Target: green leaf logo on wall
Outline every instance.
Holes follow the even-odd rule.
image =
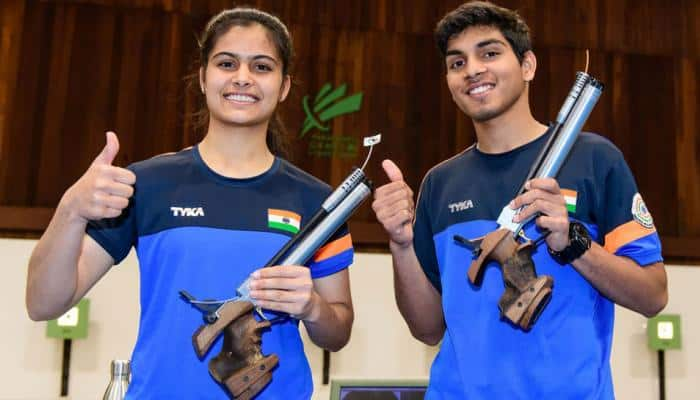
[[[358,111],[361,106],[363,93],[359,92],[341,99],[345,94],[347,89],[347,85],[343,84],[334,89],[330,83],[326,83],[320,90],[316,96],[313,103],[313,108],[309,107],[309,95],[304,96],[303,101],[303,106],[306,116],[300,136],[303,137],[306,133],[315,128],[323,132],[328,132],[330,129],[328,125],[322,124],[338,116]]]

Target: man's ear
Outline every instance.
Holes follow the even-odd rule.
[[[204,69],[205,68],[201,67],[199,69],[199,80],[200,90],[202,94],[205,94],[205,86],[204,73]]]
[[[281,88],[279,101],[280,103],[284,101],[287,97],[289,93],[291,86],[291,79],[290,75],[285,75],[283,79],[282,86]]]
[[[529,49],[523,56],[521,64],[521,68],[522,72],[523,80],[528,82],[534,80],[537,65],[537,61],[534,53]]]

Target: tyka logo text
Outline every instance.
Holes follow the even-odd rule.
[[[448,204],[451,213],[453,213],[462,211],[473,208],[474,206],[473,201],[471,200],[463,200],[465,201],[461,201],[453,203]]]
[[[202,207],[170,207],[173,216],[178,217],[194,217],[205,216],[204,211]]]

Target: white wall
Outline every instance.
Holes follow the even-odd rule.
[[[0,254],[4,279],[0,283],[0,299],[4,305],[0,320],[0,353],[3,359],[0,369],[0,400],[47,400],[59,398],[62,356],[62,340],[46,338],[46,322],[37,323],[30,320],[25,312],[24,295],[26,280],[26,266],[35,241],[0,239]],[[87,340],[74,340],[72,345],[69,389],[70,399],[100,399],[109,380],[109,362],[115,358],[129,358],[135,341],[138,321],[138,269],[133,253],[127,262],[109,272],[106,278],[97,284],[87,296],[90,300],[90,320]]]
[[[340,352],[331,355],[331,376],[347,378],[425,378],[437,349],[422,345],[412,339],[396,308],[393,298],[390,257],[380,254],[358,254],[351,273],[356,319],[350,344]],[[0,284],[0,299],[4,305],[0,320],[0,353],[3,359],[0,365],[0,400],[38,400],[57,399],[60,386],[61,342],[45,336],[45,323],[34,323],[27,318],[24,308],[24,293],[27,262],[35,241],[0,239],[3,278]],[[89,338],[73,341],[70,388],[70,400],[99,399],[107,384],[109,361],[114,358],[128,358],[136,335],[138,306],[138,270],[133,252],[123,264],[115,268],[88,295],[91,301]],[[668,270],[670,299],[666,312],[682,314],[683,350],[666,352],[667,398],[677,400],[700,398],[700,310],[696,306],[699,297],[700,267],[669,266]],[[645,318],[618,307],[613,355],[613,372],[617,399],[658,400],[656,353],[646,349]],[[322,353],[307,341],[307,351],[317,383],[314,399],[328,400],[329,388],[320,385]]]

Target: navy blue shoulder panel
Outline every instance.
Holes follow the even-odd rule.
[[[472,146],[456,156],[437,165],[428,172],[422,184],[418,200],[414,230],[414,247],[419,260],[431,282],[440,290],[439,273],[433,240],[433,236],[455,224],[477,220],[495,221],[503,208],[515,197],[519,188],[523,184],[532,164],[552,133],[548,132],[535,140],[508,152],[499,154],[486,154]],[[580,134],[569,155],[556,178],[561,188],[567,192],[577,194],[576,210],[571,217],[593,225],[603,225],[603,232],[610,228],[602,221],[609,217],[603,212],[606,199],[606,183],[615,170],[626,167],[622,154],[609,140],[598,135],[584,132]],[[633,181],[630,186],[635,188]]]
[[[232,179],[217,174],[204,165],[195,148],[174,156],[170,160],[159,160],[170,156],[160,157],[146,161],[143,169],[136,165],[137,182],[136,199],[148,199],[139,210],[139,235],[143,236],[179,226],[190,226],[194,225],[228,229],[268,231],[268,212],[269,208],[289,211],[301,215],[302,221],[310,217],[331,190],[327,185],[282,159],[276,159],[270,170],[256,177],[244,179]],[[199,185],[202,190],[195,190]]]
[[[135,192],[130,205],[119,218],[91,222],[86,232],[105,248],[118,262],[126,256],[131,246],[137,244],[138,238],[172,228],[197,226],[215,228],[254,231],[272,231],[292,237],[289,231],[271,229],[269,225],[270,210],[280,210],[298,215],[302,226],[315,212],[331,190],[329,186],[283,159],[276,158],[271,168],[260,176],[244,179],[233,179],[219,175],[207,167],[194,146],[177,153],[159,156],[133,164],[127,167],[136,174]],[[348,233],[344,226],[337,234]]]
[[[526,178],[530,168],[549,136],[546,134],[532,142],[503,154],[485,154],[473,147],[433,168],[424,179],[434,188],[431,200],[433,213],[431,220],[434,233],[438,233],[456,223],[475,220],[496,220],[502,209],[514,197]],[[604,190],[606,179],[613,169],[624,163],[621,152],[607,139],[598,135],[584,132],[580,134],[569,155],[556,178],[561,188],[596,197]],[[600,223],[590,209],[583,212],[579,209],[576,217],[586,222]],[[598,207],[601,200],[595,197],[592,202]],[[579,201],[580,206],[588,203]]]

